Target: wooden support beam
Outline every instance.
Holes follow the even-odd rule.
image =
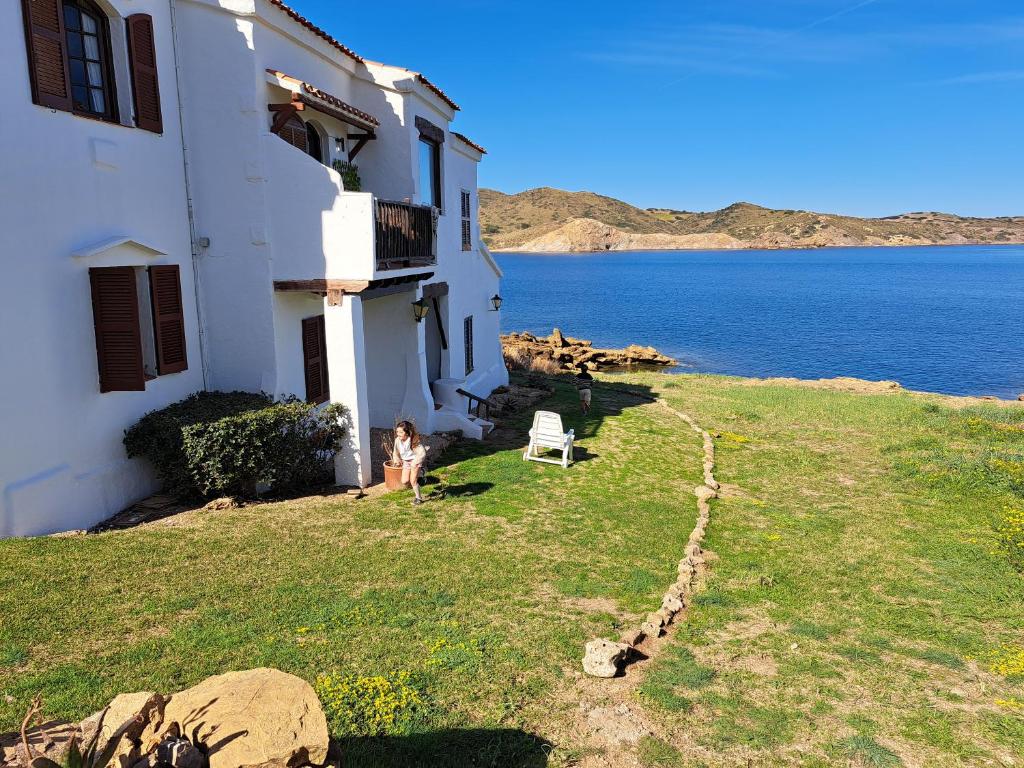
[[[365,301],[406,292],[415,291],[415,283],[396,283],[384,286],[372,287],[360,293],[360,297]]]
[[[439,333],[441,346],[443,350],[448,350],[448,344],[439,307],[438,297],[436,295],[431,297],[434,310],[434,315]]]
[[[430,298],[448,295],[449,291],[449,285],[445,282],[441,281],[439,282],[431,283],[423,286],[423,292],[422,294],[424,298]]]
[[[297,112],[305,110],[305,105],[300,102],[292,102],[277,104],[268,104],[268,109],[277,114],[271,126],[271,133],[278,134],[291,117]]]
[[[356,142],[348,153],[348,161],[353,161],[368,141],[372,140],[376,138],[375,134],[370,133],[347,137],[350,139],[355,139]]]
[[[274,287],[275,291],[298,292],[311,292],[326,295],[331,290],[338,290],[344,293],[359,293],[370,286],[371,281],[365,280],[342,280],[312,279],[310,280],[274,280]]]

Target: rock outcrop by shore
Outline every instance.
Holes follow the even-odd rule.
[[[631,345],[622,349],[595,348],[590,340],[579,339],[566,336],[556,327],[549,337],[538,337],[529,333],[512,333],[501,336],[504,355],[511,368],[535,368],[547,366],[554,372],[558,370],[575,370],[580,363],[587,363],[590,370],[602,370],[643,366],[674,366],[678,362],[648,346]]]

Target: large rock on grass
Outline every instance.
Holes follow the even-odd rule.
[[[308,764],[323,764],[326,759],[329,740],[326,719],[315,691],[302,679],[275,669],[260,668],[246,671],[231,672],[209,678],[195,686],[173,695],[164,710],[164,723],[180,723],[183,735],[203,746],[208,753],[210,768],[291,768]]]

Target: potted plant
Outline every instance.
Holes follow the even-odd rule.
[[[381,446],[384,450],[385,460],[383,464],[385,486],[387,490],[398,490],[404,487],[402,480],[402,467],[401,462],[395,463],[393,460],[393,453],[395,438],[395,434],[393,430],[389,430],[382,433],[381,438]]]

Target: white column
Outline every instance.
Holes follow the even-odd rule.
[[[416,420],[419,431],[429,434],[433,431],[433,422],[434,403],[428,380],[426,356],[426,338],[424,322],[437,322],[432,315],[433,306],[427,316],[419,323],[412,322],[411,337],[406,352],[406,388],[403,400],[403,413]],[[422,296],[421,291],[417,290],[414,294],[418,300]],[[408,318],[412,318],[411,306]]]
[[[345,295],[340,305],[332,306],[325,302],[325,330],[331,402],[343,404],[348,410],[349,420],[347,433],[335,458],[335,478],[337,484],[364,487],[371,483],[370,423],[366,374],[365,343],[362,300],[359,296]]]

